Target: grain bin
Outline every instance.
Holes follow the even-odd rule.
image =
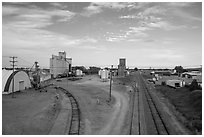
[[[82,70],[77,69],[76,72],[76,76],[82,76],[83,74]]]
[[[108,70],[105,69],[101,71],[101,79],[103,80],[107,80],[108,78],[109,73]]]

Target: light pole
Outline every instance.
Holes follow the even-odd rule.
[[[113,65],[111,65],[110,74],[110,88],[109,101],[111,101],[111,93],[112,81],[112,71]]]

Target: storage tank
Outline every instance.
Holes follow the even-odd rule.
[[[98,71],[98,75],[101,77],[102,70],[101,69]]]
[[[77,69],[76,72],[76,76],[82,76],[83,74],[82,75],[82,70]]]
[[[103,80],[107,80],[108,78],[108,70],[105,70],[105,69],[101,71],[101,79]]]

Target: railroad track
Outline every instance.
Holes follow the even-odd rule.
[[[55,87],[56,89],[60,89],[62,91],[67,95],[70,100],[72,109],[72,114],[71,121],[69,129],[69,135],[79,135],[80,133],[80,111],[78,103],[74,96],[68,91],[65,89],[61,87]]]
[[[142,134],[140,132],[141,123],[140,125],[140,108],[137,106],[140,106],[139,95],[139,89],[138,91],[136,82],[133,82],[132,85],[132,90],[133,88],[131,101],[132,99],[131,110],[132,110],[131,113],[130,129],[129,134],[132,135],[138,135]]]
[[[171,134],[171,132],[166,123],[163,116],[162,116],[161,112],[158,108],[158,107],[143,78],[140,74],[136,74],[138,75],[135,75],[135,81],[137,82],[138,86],[139,87],[135,87],[135,91],[132,98],[133,98],[132,103],[131,125],[130,128],[130,134],[138,135],[143,134],[163,135],[167,135]]]
[[[168,129],[164,120],[161,113],[158,108],[158,106],[157,106],[155,101],[152,96],[144,80],[141,75],[139,75],[141,82],[143,88],[144,86],[144,94],[146,98],[151,114],[154,122],[155,130],[156,128],[156,133],[159,135],[168,135],[170,134],[169,129]]]

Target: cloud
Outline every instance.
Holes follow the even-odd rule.
[[[2,6],[2,15],[4,16],[9,15],[16,14],[17,11],[18,13],[19,8],[15,7],[7,6]]]
[[[149,35],[143,31],[151,30],[150,29],[146,27],[142,27],[138,26],[140,27],[128,27],[130,28],[126,31],[126,35],[130,37],[136,36],[137,37],[146,37]]]
[[[11,23],[8,24],[12,27],[21,28],[23,29],[24,28],[41,28],[54,24],[49,20],[51,20],[51,16],[44,14],[21,14],[23,15],[19,15],[17,16],[18,20],[19,21],[14,21]]]
[[[126,8],[130,9],[130,10],[132,9],[141,7],[143,4],[138,3],[126,2],[93,2],[87,7],[85,7],[83,13],[80,15],[84,16],[88,16],[89,18],[89,16],[103,12],[106,9],[104,8],[115,9],[120,10]]]
[[[191,21],[202,21],[202,15],[199,13],[202,13],[202,2],[169,2],[171,3],[166,3],[166,7],[167,5],[169,10],[168,11],[169,15],[172,14],[174,16],[180,17],[184,19],[187,19]],[[192,9],[195,5],[197,8],[198,13],[197,11],[197,13],[191,12],[187,12],[190,11],[187,9]],[[194,15],[192,14],[194,13]]]
[[[159,15],[165,15],[167,10],[165,8],[158,6],[154,6],[152,7],[147,8],[141,13],[144,15],[156,15],[154,14]]]
[[[143,31],[151,30],[151,29],[146,27],[142,27],[138,26],[140,27],[130,27],[126,30],[119,31],[121,32],[117,34],[118,33],[115,33],[107,32],[106,41],[113,42],[125,41],[132,42],[136,42],[136,41],[138,42],[143,40],[141,39],[148,37],[148,34]]]
[[[30,27],[22,28],[15,27],[15,25],[9,24],[5,24],[7,25],[3,25],[2,36],[2,41],[3,49],[5,50],[9,49],[26,50],[31,50],[29,51],[35,50],[40,52],[41,51],[48,50],[48,51],[53,49],[54,47],[55,49],[57,48],[61,49],[69,47],[70,48],[75,48],[75,46],[79,46],[83,47],[84,42],[85,43],[89,44],[94,43],[92,44],[97,43],[97,40],[93,38],[88,37],[76,38],[68,36],[63,34],[55,33],[50,31],[34,28]]]
[[[123,19],[134,19],[139,17],[135,15],[124,15],[126,16],[121,16],[118,18]]]
[[[193,4],[195,3],[191,2],[169,2],[165,4],[169,5],[167,6],[178,7],[188,7],[192,5]]]
[[[172,10],[172,11],[174,15],[185,19],[197,21],[202,21],[202,16],[198,17],[199,16],[194,16],[189,13],[183,11],[179,9],[176,9]]]
[[[21,21],[34,21],[34,23],[37,22],[37,23],[41,21],[44,22],[51,22],[47,24],[49,25],[52,24],[52,18],[53,20],[55,16],[56,18],[57,16],[56,21],[60,22],[65,21],[67,21],[74,17],[76,14],[67,10],[55,9],[50,10],[48,9],[42,9],[35,7],[28,7],[30,8],[24,7],[10,6],[6,5],[8,6],[3,6],[2,9],[3,13],[2,11],[3,16],[11,17],[9,16],[14,15],[16,15],[12,18],[14,18],[20,22]]]
[[[102,11],[101,7],[96,5],[92,3],[87,7],[85,7],[83,13],[80,14],[83,16],[87,16],[88,17],[92,15],[97,14],[101,12],[102,12]]]
[[[121,2],[97,2],[99,3],[94,3],[95,5],[105,8],[106,8],[121,9],[126,8],[134,5],[131,4],[133,3]]]
[[[69,11],[57,9],[43,9],[36,7],[35,7],[30,8],[7,5],[2,7],[3,9],[3,15],[8,17],[4,18],[3,17],[2,32],[2,39],[4,50],[9,51],[8,49],[11,48],[18,50],[27,50],[31,51],[34,50],[39,51],[39,47],[40,47],[40,51],[56,49],[57,48],[61,49],[59,48],[71,47],[69,48],[81,47],[85,49],[91,47],[89,46],[95,47],[92,45],[84,47],[83,46],[84,43],[89,44],[93,44],[99,42],[95,39],[90,37],[85,36],[80,38],[76,38],[63,34],[53,32],[45,29],[46,27],[55,23],[56,20],[58,22],[70,20],[74,15],[75,17],[75,13]],[[8,20],[9,18],[13,20],[12,21]],[[60,6],[55,4],[54,4],[56,6]]]
[[[113,42],[118,42],[124,40],[123,38],[113,37],[108,37],[107,36],[106,41]]]
[[[113,42],[123,41],[134,42],[155,42],[155,40],[151,39],[147,39],[149,36],[150,35],[146,32],[148,31],[152,31],[157,29],[161,29],[167,31],[171,31],[180,29],[184,29],[188,27],[184,25],[173,25],[167,21],[164,21],[159,18],[153,16],[149,16],[146,20],[142,21],[139,21],[137,26],[133,27],[129,27],[128,29],[121,31],[117,34],[118,33],[114,33],[108,32],[106,37],[106,41]],[[171,42],[170,40],[162,42],[164,43],[162,44],[170,44]]]
[[[173,25],[166,21],[160,21],[156,22],[146,23],[147,26],[151,28],[158,28],[163,29],[167,31],[175,30],[187,28],[185,25],[176,25],[178,26]]]
[[[67,8],[67,4],[66,6],[63,2],[50,2],[49,4],[54,7],[63,9]]]
[[[141,12],[140,12],[136,15],[130,15],[122,16],[119,18],[124,19],[137,19],[138,22],[137,23],[139,27],[137,27],[133,30],[136,32],[140,31],[140,32],[142,31],[158,29],[162,29],[167,31],[181,29],[187,28],[187,26],[185,25],[174,25],[172,24],[168,21],[166,21],[160,17],[158,17],[151,15],[146,15]]]

